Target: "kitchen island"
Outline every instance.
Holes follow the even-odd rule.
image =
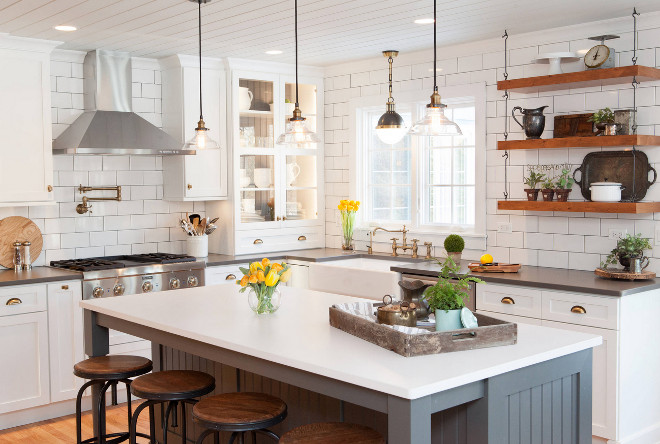
[[[601,338],[593,335],[524,324],[518,325],[518,341],[516,345],[409,358],[398,355],[331,327],[328,321],[328,306],[356,300],[350,297],[283,287],[283,306],[274,315],[258,317],[250,311],[244,294],[239,294],[235,283],[181,290],[83,301],[85,312],[85,345],[88,356],[108,354],[108,327],[151,340],[154,345],[154,369],[186,368],[207,370],[215,375],[219,392],[240,389],[262,390],[282,397],[289,405],[290,415],[280,432],[307,420],[354,420],[345,405],[369,409],[375,417],[387,415],[384,433],[392,444],[426,444],[453,436],[452,443],[506,443],[552,436],[563,442],[591,443],[591,380],[592,348],[601,344]]]

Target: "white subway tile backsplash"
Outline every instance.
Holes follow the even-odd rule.
[[[129,230],[122,230],[118,231],[117,236],[117,243],[121,245],[122,244],[135,244],[144,243],[145,235],[145,230],[141,229],[133,229]]]
[[[98,232],[90,232],[90,246],[94,247],[97,246],[105,246],[116,245],[118,240],[118,231],[100,231]]]
[[[538,265],[543,267],[562,268],[567,268],[568,264],[569,254],[568,252],[552,251],[539,252]]]
[[[584,251],[584,236],[580,235],[569,235],[555,234],[553,244],[554,250],[559,251],[582,252]]]
[[[538,217],[539,223],[539,232],[544,233],[555,233],[564,234],[568,233],[568,217],[548,216]]]
[[[74,156],[74,170],[79,171],[98,171],[102,170],[102,156]]]
[[[61,248],[68,248],[89,247],[89,233],[85,232],[83,233],[65,233],[61,235]]]

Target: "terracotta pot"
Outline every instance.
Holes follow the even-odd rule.
[[[525,189],[523,190],[527,193],[527,197],[528,201],[537,201],[538,199],[539,189]]]
[[[569,189],[555,189],[556,200],[560,202],[566,202],[570,193],[573,190]]]
[[[555,190],[553,189],[541,189],[541,192],[543,197],[543,201],[552,201],[553,199],[554,194]]]
[[[455,264],[460,264],[461,259],[462,255],[462,252],[446,252],[447,256],[447,257],[451,257]]]

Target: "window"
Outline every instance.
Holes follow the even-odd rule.
[[[485,213],[485,85],[470,85],[450,88],[440,92],[446,107],[445,114],[460,126],[464,136],[420,137],[406,135],[398,144],[386,145],[378,139],[375,129],[378,119],[385,109],[382,97],[360,98],[351,103],[355,121],[353,164],[356,168],[351,180],[352,195],[363,202],[360,224],[364,226],[399,226],[404,223],[413,230],[443,233],[453,231],[483,234]],[[409,126],[423,115],[428,99],[425,94],[396,94],[397,110]]]

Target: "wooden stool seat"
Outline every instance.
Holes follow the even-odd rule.
[[[177,401],[186,400],[199,397],[207,394],[214,390],[215,386],[215,379],[211,376],[203,372],[186,370],[167,370],[153,373],[141,376],[135,379],[131,385],[131,391],[134,395],[144,399],[166,401]]]
[[[152,361],[146,358],[139,356],[117,355],[109,355],[89,358],[74,365],[74,375],[84,379],[102,379],[109,380],[129,378],[145,374],[152,370]]]
[[[368,427],[355,424],[330,422],[326,423],[317,423],[301,426],[293,429],[283,435],[278,443],[282,444],[385,444],[385,439],[376,431]]]
[[[197,422],[209,429],[231,431],[244,431],[268,428],[284,420],[287,414],[287,406],[285,402],[278,398],[267,394],[246,392],[239,392],[215,395],[203,399],[193,407],[193,419]]]

